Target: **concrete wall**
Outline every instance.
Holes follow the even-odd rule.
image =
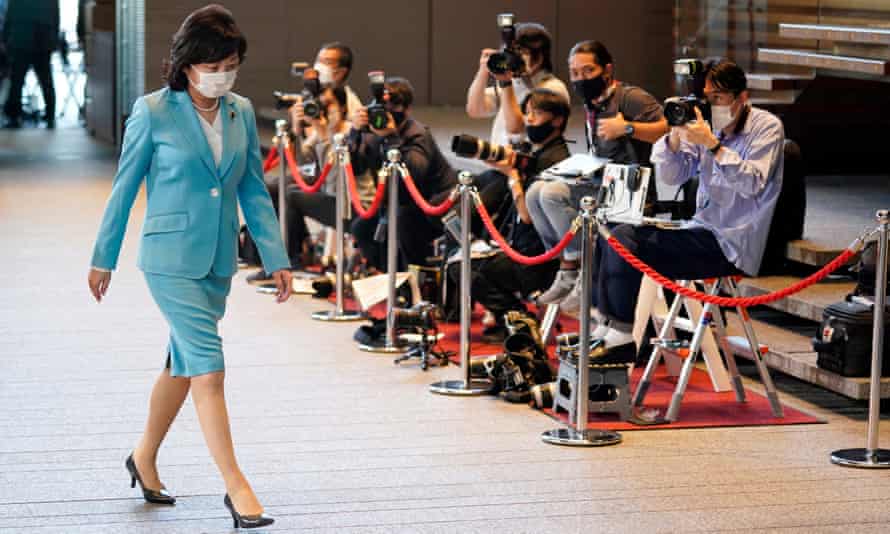
[[[247,62],[243,66],[236,89],[262,107],[270,104],[272,89],[295,89],[295,82],[289,75],[290,61],[312,60],[320,44],[337,39],[350,45],[357,54],[351,84],[364,100],[367,96],[366,72],[377,68],[409,78],[415,86],[418,105],[464,105],[466,89],[477,67],[480,48],[500,44],[494,15],[507,11],[515,13],[518,21],[537,21],[549,28],[555,37],[554,61],[557,75],[567,81],[566,57],[569,49],[578,40],[592,38],[606,42],[615,58],[620,79],[643,86],[661,98],[669,93],[672,52],[672,2],[647,0],[397,0],[318,2],[287,0],[229,0],[223,3],[232,11],[249,41]],[[189,11],[206,4],[208,0],[147,0],[146,11],[146,91],[160,87],[160,63],[168,52],[171,36]]]

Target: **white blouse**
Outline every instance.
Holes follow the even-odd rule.
[[[216,115],[214,122],[211,124],[200,114],[198,114],[199,120],[212,153],[217,168],[221,162],[223,141],[222,136],[222,122],[221,117],[222,113],[221,109]]]

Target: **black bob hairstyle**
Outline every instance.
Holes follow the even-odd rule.
[[[186,90],[189,82],[184,70],[187,66],[204,63],[215,63],[237,53],[239,58],[239,62],[243,62],[246,54],[247,42],[237,25],[231,12],[218,4],[211,4],[196,10],[187,16],[173,37],[169,57],[163,64],[163,79],[172,90],[181,91]]]

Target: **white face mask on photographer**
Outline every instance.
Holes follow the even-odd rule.
[[[712,129],[715,134],[724,130],[737,117],[732,112],[732,105],[715,105],[711,107],[711,117]]]
[[[218,98],[223,96],[229,92],[233,86],[237,77],[238,69],[222,72],[205,72],[199,71],[193,67],[193,72],[197,73],[198,79],[197,83],[188,78],[190,83],[199,93],[208,98]]]
[[[318,62],[316,62],[313,67],[318,73],[318,79],[320,83],[324,86],[332,86],[334,82],[333,73],[333,68],[325,64]]]

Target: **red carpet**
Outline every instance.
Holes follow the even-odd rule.
[[[661,425],[640,426],[620,421],[617,414],[590,414],[588,428],[625,431],[638,430],[748,426],[806,424],[825,423],[825,421],[784,405],[784,418],[773,417],[768,400],[762,395],[746,390],[747,403],[737,403],[733,391],[719,393],[714,391],[706,370],[694,369],[680,409],[679,420],[673,423]],[[647,393],[646,407],[659,409],[662,415],[666,412],[677,379],[668,376],[661,365]],[[482,309],[478,307],[474,311],[471,326],[471,358],[493,355],[503,350],[501,345],[483,343],[481,336],[484,328],[481,323]],[[459,364],[459,323],[439,323],[439,329],[445,335],[436,348],[454,352],[453,361]],[[566,331],[576,331],[577,321],[563,317],[559,321]],[[385,317],[385,303],[371,309],[371,315],[375,317]],[[563,422],[567,422],[567,415],[563,413],[555,414],[550,409],[542,411],[553,418]],[[638,381],[644,371],[641,367],[634,370],[632,378],[632,389]],[[552,357],[553,347],[552,342],[548,349]]]

